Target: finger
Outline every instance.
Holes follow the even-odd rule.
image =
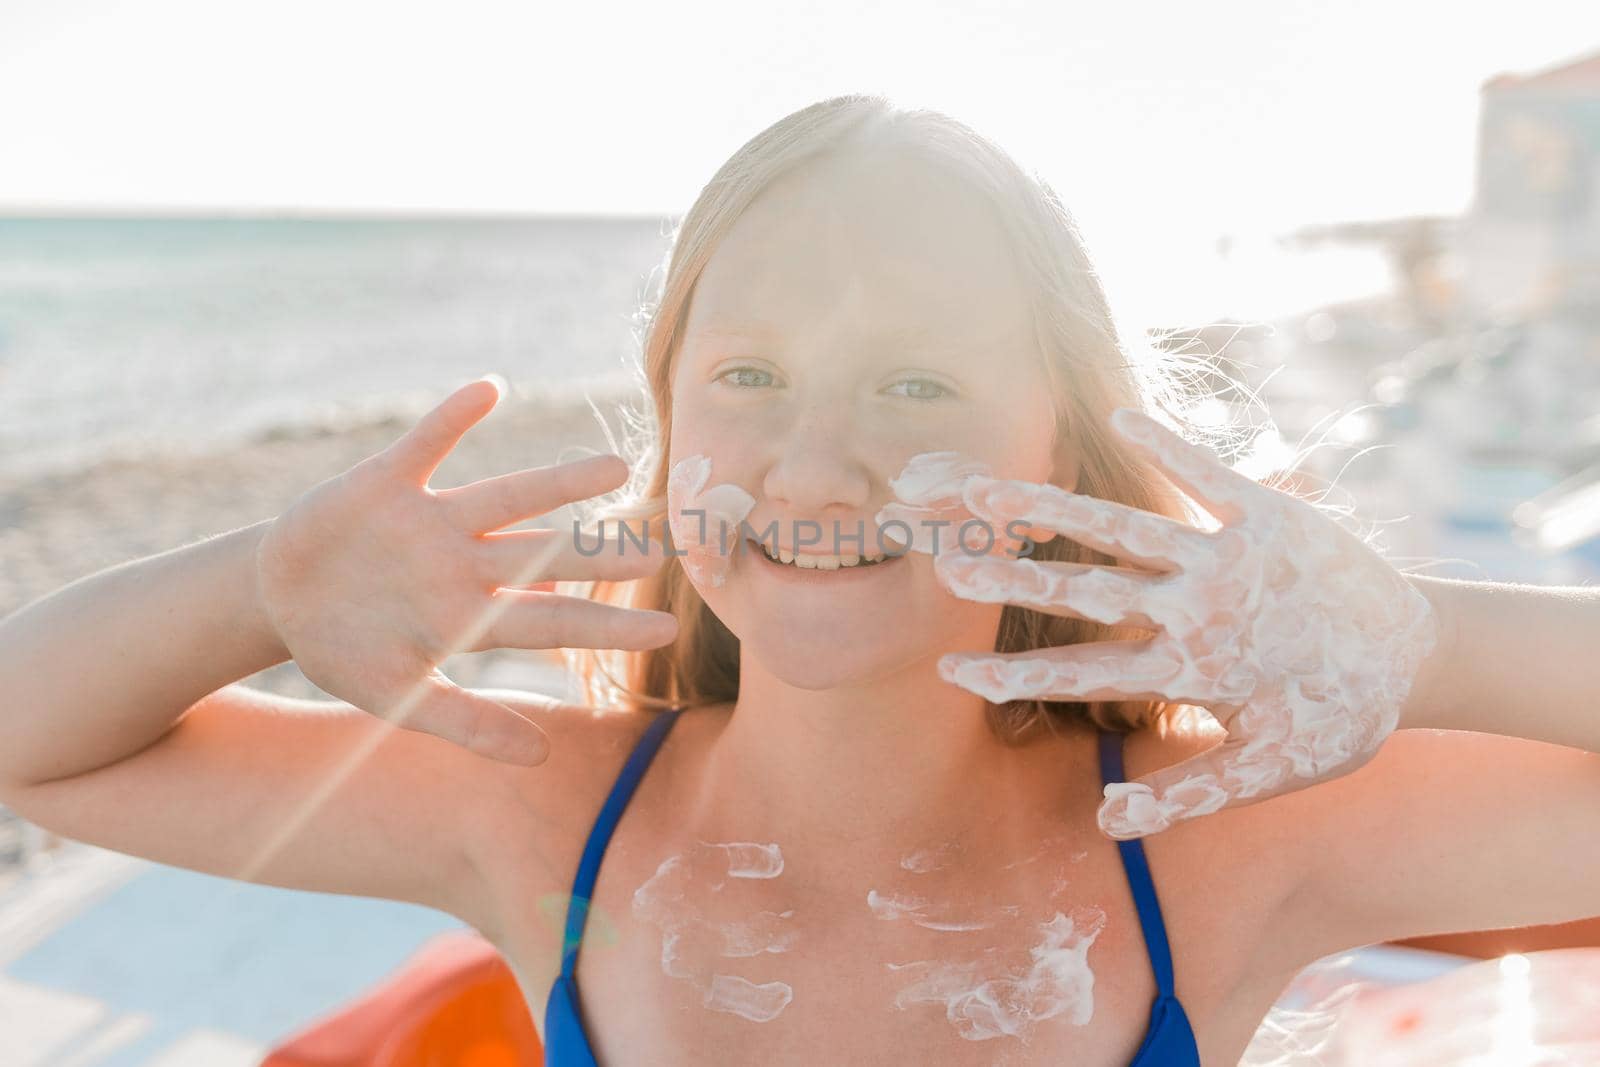
[[[969,553],[980,551],[990,555],[1026,556],[1031,552],[1023,542],[1044,543],[1054,538],[1057,532],[1018,520],[1001,525],[973,512],[960,498],[955,506],[931,507],[897,501],[886,504],[874,514],[879,551],[917,551],[925,554],[940,555],[958,548]],[[988,526],[990,534],[987,538],[973,523]]]
[[[459,442],[466,432],[497,405],[506,387],[504,380],[497,375],[488,375],[460,387],[428,413],[383,453],[395,469],[414,484],[425,485],[442,461]]]
[[[642,650],[659,647],[677,639],[677,619],[670,612],[628,608],[594,601],[584,597],[517,589],[498,589],[493,593],[494,615],[471,651],[483,651],[495,648],[524,648],[535,649],[576,648]]]
[[[895,548],[937,555],[943,550],[956,545],[962,524],[973,518],[962,501],[962,488],[967,479],[976,476],[989,477],[993,471],[986,463],[951,449],[919,453],[909,458],[900,472],[888,482],[894,499],[875,514],[875,522],[879,529],[880,549],[889,551]],[[994,541],[1002,541],[1001,535],[996,531]]]
[[[522,520],[543,515],[566,504],[593,497],[617,488],[627,480],[629,469],[623,457],[607,453],[570,462],[526,469],[439,491],[435,497],[448,506],[452,518],[458,525],[475,533],[489,532]]]
[[[1223,464],[1209,449],[1185,439],[1147,414],[1131,408],[1118,408],[1111,415],[1112,426],[1142,454],[1162,469],[1172,481],[1198,501],[1225,525],[1241,520],[1261,498],[1262,485]]]
[[[1042,544],[1052,540],[1059,535],[1057,531],[1043,526],[1025,523],[1021,520],[1011,520],[1001,531],[1014,540],[1024,538],[1036,544]]]
[[[536,765],[545,761],[549,752],[549,738],[540,727],[504,705],[458,686],[436,667],[428,672],[403,704],[404,711],[394,719],[403,727],[433,735],[489,758],[522,765]]]
[[[1155,582],[1167,580],[1124,568],[1080,563],[968,556],[963,554],[943,554],[934,560],[935,573],[953,594],[979,602],[1013,604],[1057,616],[1080,618],[1110,624],[1126,623],[1147,628],[1161,628],[1150,613]]]
[[[959,527],[968,517],[962,510],[931,508],[894,501],[884,505],[874,515],[878,550],[895,554],[904,554],[912,551],[935,555],[950,551],[957,542]]]
[[[995,525],[1017,519],[1055,532],[1111,556],[1124,559],[1160,572],[1173,572],[1203,554],[1205,532],[1160,515],[1104,499],[1074,493],[1052,484],[1012,480],[973,479],[964,491],[968,508]]]
[[[573,531],[547,530],[528,530],[486,534],[479,538],[479,555],[483,576],[497,586],[522,588],[559,581],[613,580],[624,581],[646,577],[657,572],[668,557],[665,547],[640,537],[602,538]]]
[[[1107,836],[1124,839],[1157,833],[1178,822],[1229,808],[1249,805],[1351,773],[1370,760],[1374,751],[1358,752],[1334,767],[1306,767],[1285,753],[1282,742],[1233,735],[1204,752],[1125,783],[1108,783],[1096,819]]]
[[[1185,671],[1177,650],[1165,640],[1149,639],[1128,641],[1097,641],[1009,653],[948,653],[940,657],[938,668],[941,677],[995,703],[1027,699],[1078,701],[1121,699],[1175,700],[1206,705],[1212,702],[1208,694],[1192,694],[1178,690],[1196,676]]]

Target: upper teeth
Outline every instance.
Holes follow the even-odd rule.
[[[763,545],[760,550],[770,558],[778,558],[782,563],[795,565],[801,568],[830,570],[845,567],[855,566],[863,562],[878,562],[888,557],[886,553],[867,555],[833,555],[801,554],[781,549],[775,555]]]

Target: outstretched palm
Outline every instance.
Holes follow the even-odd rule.
[[[1121,408],[1111,418],[1117,431],[1221,521],[1212,532],[1142,510],[1032,482],[973,476],[962,490],[967,509],[998,526],[1016,517],[1157,573],[1130,568],[944,553],[935,559],[936,572],[954,593],[977,601],[1012,603],[1048,613],[1157,630],[1150,640],[1084,643],[1017,653],[951,653],[940,659],[941,676],[994,702],[1033,698],[1057,700],[1162,699],[1206,707],[1226,730],[1227,738],[1209,751],[1136,780],[1107,786],[1098,821],[1111,837],[1132,838],[1235,804],[1271,797],[1351,772],[1367,762],[1392,731],[1423,662],[1437,644],[1438,623],[1430,601],[1374,550],[1305,501],[1252,481],[1143,413]]]

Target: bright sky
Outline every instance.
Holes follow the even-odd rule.
[[[681,214],[727,155],[776,118],[824,97],[850,91],[885,92],[902,104],[943,109],[996,139],[1056,185],[1089,234],[1135,235],[1148,245],[1171,236],[1270,231],[1312,221],[1460,212],[1470,204],[1478,87],[1495,72],[1541,70],[1600,48],[1600,5],[1590,0],[1521,0],[1493,5],[1397,0],[1175,0],[1090,4],[1027,0],[765,3],[758,0],[633,4],[278,0],[249,6],[204,0],[9,0],[0,7],[0,210],[130,206]]]

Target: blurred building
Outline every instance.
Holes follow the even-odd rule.
[[[1446,336],[1466,348],[1462,374],[1447,384],[1437,416],[1473,427],[1461,459],[1479,480],[1489,482],[1511,470],[1519,493],[1502,495],[1491,510],[1479,508],[1485,521],[1506,525],[1518,550],[1549,565],[1542,573],[1555,581],[1593,580],[1600,573],[1600,255],[1600,51],[1530,75],[1500,74],[1481,88],[1476,182],[1472,206],[1451,236],[1460,281],[1455,320]]]
[[[1475,199],[1460,235],[1466,297],[1496,317],[1521,317],[1565,310],[1593,312],[1600,303],[1600,52],[1529,76],[1502,74],[1487,81],[1481,91]]]
[[[1288,238],[1295,244],[1356,243],[1379,246],[1391,262],[1395,289],[1384,299],[1324,307],[1306,320],[1324,320],[1316,330],[1291,324],[1281,333],[1293,348],[1283,356],[1311,376],[1341,380],[1362,374],[1377,413],[1354,421],[1356,430],[1338,435],[1346,444],[1383,448],[1344,483],[1378,515],[1405,517],[1390,539],[1396,552],[1418,560],[1459,559],[1448,576],[1568,585],[1600,580],[1600,55],[1599,51],[1534,74],[1499,74],[1482,85],[1473,201],[1464,215],[1354,221],[1301,229]]]

